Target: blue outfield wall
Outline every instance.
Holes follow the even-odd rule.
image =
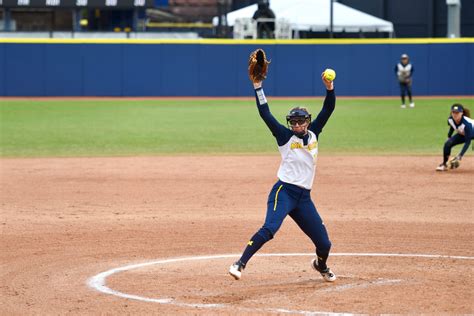
[[[312,96],[324,94],[319,74],[326,68],[333,68],[337,71],[336,85],[338,95],[355,96],[383,96],[398,95],[399,91],[394,68],[402,53],[408,53],[415,68],[413,90],[415,95],[474,95],[474,39],[463,42],[420,43],[404,42],[363,44],[356,42],[331,44],[327,40],[323,45],[313,42],[295,44],[275,42],[267,42],[251,44],[241,41],[236,44],[212,42],[175,43],[171,42],[143,43],[100,43],[47,41],[32,43],[0,41],[0,96],[248,96],[253,94],[247,75],[248,53],[259,47],[264,48],[271,61],[269,75],[264,84],[267,94],[277,96]]]

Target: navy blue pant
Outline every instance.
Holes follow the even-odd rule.
[[[411,83],[401,83],[400,81],[400,95],[401,93],[402,104],[405,104],[405,96],[408,95],[410,103],[412,102],[412,98]]]
[[[273,238],[281,226],[287,215],[291,217],[305,234],[311,239],[316,248],[316,253],[319,260],[320,267],[325,268],[326,262],[331,246],[327,231],[311,199],[310,191],[291,184],[278,181],[273,187],[268,197],[266,218],[264,224],[249,242],[240,260],[241,263],[245,266],[249,259],[268,241]]]
[[[462,135],[458,134],[455,134],[455,135],[451,137],[445,142],[443,150],[443,163],[446,164],[448,160],[451,153],[452,147],[466,142],[466,137]]]

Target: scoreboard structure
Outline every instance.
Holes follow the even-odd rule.
[[[0,11],[3,11],[3,30],[8,32],[18,30],[27,31],[31,30],[48,31],[71,31],[76,32],[85,31],[109,31],[124,30],[125,32],[134,31],[140,31],[144,30],[145,21],[147,8],[153,8],[155,5],[155,0],[0,0]],[[41,25],[39,30],[37,25]]]
[[[124,9],[143,8],[150,8],[154,6],[154,0],[0,0],[0,7],[7,8],[83,8]]]

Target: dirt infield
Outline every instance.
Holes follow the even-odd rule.
[[[330,233],[335,254],[328,263],[340,278],[333,284],[325,283],[309,266],[313,249],[310,241],[288,218],[275,238],[261,250],[262,254],[286,254],[270,257],[261,256],[252,258],[241,281],[235,281],[226,274],[235,257],[219,255],[240,253],[248,239],[263,223],[267,195],[275,179],[279,156],[205,156],[102,158],[1,159],[1,281],[0,315],[51,314],[215,314],[241,313],[260,314],[313,312],[360,313],[474,313],[474,292],[473,195],[474,159],[467,155],[460,169],[444,173],[433,172],[440,157],[320,157],[313,197]],[[117,271],[106,278],[106,286],[115,292],[135,296],[131,299],[102,293],[90,287],[90,278],[110,269],[152,261],[156,263]],[[409,254],[405,257],[381,256],[384,254]],[[418,257],[414,255],[443,255],[449,257]],[[163,260],[186,257],[177,261]]]

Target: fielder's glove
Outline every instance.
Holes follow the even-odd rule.
[[[455,169],[459,167],[460,165],[461,156],[457,156],[451,159],[447,162],[447,168],[450,169]]]
[[[266,58],[265,52],[261,49],[257,49],[250,54],[249,61],[248,71],[250,79],[253,83],[260,82],[266,79],[267,74],[268,70],[268,64],[270,63]]]

